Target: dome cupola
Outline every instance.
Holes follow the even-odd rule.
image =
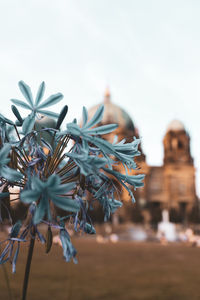
[[[101,122],[101,125],[110,124],[115,123],[113,124],[118,124],[121,129],[134,132],[135,128],[132,120],[126,111],[111,101],[111,96],[109,88],[107,88],[104,95],[104,101],[103,99],[104,109],[104,113],[103,118]],[[89,119],[92,117],[98,108],[102,103],[99,104],[94,106],[90,109],[89,108],[88,115]]]
[[[167,131],[180,131],[185,130],[184,126],[182,122],[176,119],[175,119],[171,121],[167,128]]]

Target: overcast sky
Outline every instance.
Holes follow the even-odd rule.
[[[170,0],[166,1],[154,0],[60,0],[56,1],[44,0],[0,0],[0,109],[6,116],[10,116],[10,98],[21,98],[17,83],[22,79],[32,87],[35,94],[38,85],[44,80],[47,86],[46,95],[56,92],[62,92],[65,96],[63,102],[54,109],[59,111],[64,103],[69,105],[69,122],[75,117],[80,118],[83,105],[90,107],[102,101],[105,88],[109,85],[113,101],[127,110],[138,128],[143,140],[143,147],[149,165],[161,165],[163,157],[162,140],[169,122],[175,118],[181,120],[184,124],[191,137],[191,149],[198,172],[197,182],[200,182],[200,104],[200,0]],[[197,190],[200,191],[200,183]]]

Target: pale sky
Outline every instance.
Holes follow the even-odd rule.
[[[41,81],[46,81],[46,96],[56,92],[62,92],[65,97],[61,104],[53,109],[59,111],[65,103],[69,106],[68,122],[76,117],[80,120],[82,106],[90,107],[102,101],[105,88],[109,84],[113,102],[121,106],[130,114],[142,137],[143,149],[147,157],[147,162],[151,165],[162,165],[163,151],[162,140],[168,125],[172,119],[176,118],[182,121],[191,137],[191,149],[197,171],[198,194],[200,194],[200,103],[200,0],[170,0],[166,1],[154,0],[56,0],[0,0],[0,96],[1,112],[10,117],[10,98],[17,98],[22,99],[17,83],[22,79],[33,88],[34,94]]]

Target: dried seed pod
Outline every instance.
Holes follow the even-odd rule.
[[[80,174],[80,186],[84,191],[85,189],[85,176]]]
[[[52,237],[53,237],[51,228],[49,225],[47,231],[46,236],[45,251],[47,253],[49,253],[50,250],[52,245]]]

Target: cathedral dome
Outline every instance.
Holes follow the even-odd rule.
[[[172,120],[168,126],[167,129],[167,131],[180,131],[185,130],[185,128],[182,122],[178,120],[174,119],[176,120]]]
[[[117,105],[111,102],[111,98],[109,89],[106,89],[106,92],[105,92],[103,104],[104,104],[104,113],[103,118],[101,122],[101,124],[105,125],[106,124],[110,124],[115,123],[113,124],[118,124],[120,128],[127,130],[135,131],[135,128],[132,120],[126,111]],[[99,104],[94,106],[90,109],[89,108],[88,114],[89,120],[92,117],[98,108],[102,103]]]

